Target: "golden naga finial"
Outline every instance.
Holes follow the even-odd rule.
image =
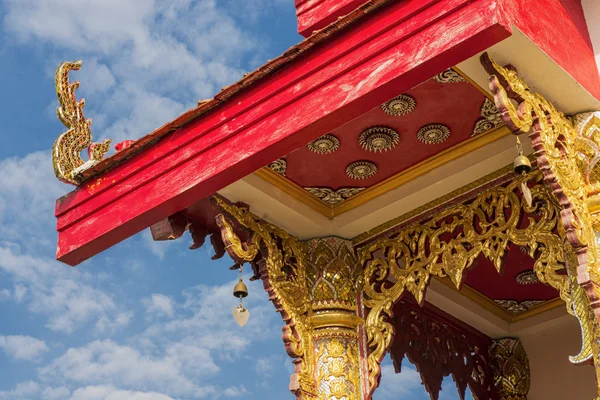
[[[85,105],[85,99],[77,100],[74,92],[79,86],[79,81],[69,83],[69,71],[74,70],[79,70],[83,61],[61,63],[57,69],[55,77],[56,92],[60,105],[57,109],[57,116],[68,129],[57,138],[52,149],[52,155],[55,174],[59,180],[76,185],[81,183],[77,178],[77,174],[86,169],[91,167],[101,160],[108,151],[111,141],[107,139],[101,143],[92,143],[92,137],[90,127],[93,120],[84,118],[83,109]],[[84,161],[81,157],[81,151],[88,149],[88,161]]]

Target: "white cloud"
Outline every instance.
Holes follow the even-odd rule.
[[[396,374],[393,365],[389,364],[386,365],[382,365],[382,376],[380,385],[375,392],[374,400],[389,400],[406,397],[418,392],[425,393],[425,390],[421,383],[421,378],[418,372],[411,366],[403,366],[401,372],[401,373]]]
[[[157,392],[144,392],[119,390],[112,386],[87,386],[89,387],[80,388],[75,391],[69,400],[121,400],[125,399],[130,400],[173,400],[171,397]]]
[[[41,394],[41,398],[45,400],[64,400],[68,398],[70,394],[70,390],[65,386],[56,388],[48,387],[43,390]]]
[[[161,294],[152,294],[150,298],[146,298],[142,300],[143,303],[146,308],[147,314],[155,315],[173,317],[174,313],[174,304],[173,300],[169,297],[165,295]]]
[[[232,386],[225,389],[222,394],[226,397],[240,397],[248,393],[244,386],[242,386],[236,387]]]
[[[92,0],[74,3],[69,0],[8,0],[4,23],[7,33],[21,43],[48,43],[63,51],[66,57],[85,59],[81,74],[81,94],[88,97],[87,115],[95,118],[95,129],[99,137],[112,137],[115,141],[137,138],[155,129],[193,105],[199,100],[213,96],[222,87],[230,84],[242,75],[241,61],[246,57],[254,57],[266,47],[260,40],[239,28],[233,16],[243,7],[245,16],[258,15],[269,2],[247,2],[207,0],[200,1],[182,0]],[[47,68],[50,73],[61,60],[50,59]]]
[[[65,266],[57,262],[24,254],[15,253],[12,248],[0,247],[0,272],[10,276],[18,285],[28,289],[31,298],[27,305],[32,312],[48,315],[48,320],[46,326],[54,331],[70,333],[91,321],[96,321],[95,327],[98,333],[106,333],[127,325],[131,318],[131,314],[118,306],[110,295],[90,285],[91,278],[83,272]]]
[[[28,336],[17,335],[13,336],[0,336],[0,347],[9,356],[17,360],[34,360],[39,358],[40,356],[48,351],[48,347],[44,341]]]
[[[81,347],[71,348],[39,370],[42,381],[69,386],[76,385],[85,386],[86,393],[73,391],[73,400],[91,391],[110,385],[111,391],[115,388],[132,391],[149,390],[175,397],[196,398],[223,396],[236,397],[248,393],[244,385],[216,388],[213,378],[221,372],[220,362],[239,361],[240,357],[251,366],[255,361],[245,353],[251,344],[266,340],[280,340],[279,328],[273,322],[278,320],[259,283],[250,284],[250,295],[244,302],[251,312],[250,322],[242,329],[236,325],[230,312],[237,302],[231,293],[235,280],[220,286],[199,285],[184,291],[185,302],[177,305],[174,300],[165,296],[155,295],[145,300],[146,306],[158,308],[163,314],[178,308],[178,313],[172,312],[173,319],[166,323],[159,321],[153,322],[143,334],[132,337],[129,345],[119,344],[110,340],[97,340]],[[266,375],[268,367],[256,365]]]
[[[265,358],[259,358],[256,362],[256,366],[255,368],[257,375],[265,377],[267,377],[271,376],[274,368],[274,361],[273,359]]]
[[[26,381],[28,382],[23,382],[16,385],[15,389],[8,391],[0,391],[0,399],[13,400],[22,400],[31,399],[35,396],[40,393],[40,388],[39,384],[33,381]]]
[[[219,371],[207,350],[198,347],[175,344],[170,345],[162,356],[155,356],[148,354],[143,354],[129,346],[121,346],[110,340],[93,342],[83,347],[69,349],[61,356],[48,365],[40,369],[40,374],[45,381],[73,383],[100,386],[106,383],[110,383],[120,388],[135,390],[142,387],[162,392],[166,392],[181,396],[203,397],[214,392],[214,388],[210,385],[198,385],[189,376],[208,378]]]

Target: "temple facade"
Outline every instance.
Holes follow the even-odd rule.
[[[599,2],[590,0],[295,0],[299,33],[306,39],[193,109],[136,141],[93,143],[91,124],[68,73],[82,67],[82,61],[61,63],[56,72],[57,114],[66,127],[52,148],[56,178],[76,188],[57,202],[58,260],[74,266],[142,230],[150,229],[155,240],[175,240],[190,235],[193,249],[211,245],[217,258],[227,255],[234,260],[233,269],[252,269],[252,279],[262,281],[266,298],[282,316],[282,342],[295,368],[290,380],[290,399],[367,400],[378,392],[383,358],[389,354],[399,374],[405,358],[414,364],[431,399],[438,399],[444,377],[451,376],[461,399],[468,388],[478,400],[525,400],[600,399],[600,165],[600,75],[595,56],[600,53]],[[242,304],[248,288],[241,279],[233,291],[240,304],[233,314],[242,327],[248,317]]]

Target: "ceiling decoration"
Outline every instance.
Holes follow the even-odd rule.
[[[448,127],[444,125],[440,124],[431,124],[425,126],[419,130],[417,134],[417,138],[422,142],[426,144],[437,144],[442,143],[447,140],[450,136],[450,131]]]
[[[501,121],[500,116],[496,107],[494,103],[490,99],[486,98],[481,108],[481,117],[477,120],[471,136],[474,136],[501,125]]]
[[[377,127],[372,127],[362,132],[359,137],[359,143],[363,149],[373,152],[383,152],[394,148],[399,142],[399,136],[397,132],[391,128],[376,126]]]
[[[327,154],[332,153],[338,150],[340,146],[340,140],[335,136],[330,134],[326,134],[315,140],[310,142],[307,146],[309,150],[315,153],[320,154]]]
[[[459,74],[454,70],[453,69],[449,69],[435,76],[436,81],[440,83],[459,83],[466,82],[466,80]]]
[[[527,270],[519,273],[515,278],[516,282],[521,285],[530,285],[534,284],[539,283],[539,280],[536,274],[533,270]]]
[[[416,103],[415,99],[411,96],[404,94],[402,94],[388,101],[381,106],[382,109],[386,114],[394,116],[402,116],[410,113],[414,111],[416,107]]]
[[[369,178],[373,176],[378,172],[378,168],[375,163],[368,161],[357,161],[348,165],[346,169],[346,173],[350,178],[355,179],[365,179]]]
[[[326,203],[332,206],[334,206],[359,193],[366,188],[363,187],[349,188],[343,188],[335,190],[328,188],[310,187],[306,187],[305,190],[306,190]]]
[[[416,177],[440,162],[439,153],[444,152],[442,159],[446,162],[463,154],[462,144],[469,141],[468,149],[483,146],[494,138],[508,132],[495,128],[479,134],[481,130],[496,126],[497,118],[492,102],[486,100],[487,93],[477,86],[472,84],[453,69],[450,69],[404,92],[399,92],[384,104],[379,104],[353,120],[298,148],[270,165],[268,179],[282,190],[326,216],[341,214],[374,197],[393,189],[406,180],[405,176]],[[340,200],[336,190],[358,187],[365,188],[348,202]],[[510,278],[511,284],[525,288],[515,283],[515,274],[530,267],[517,270]],[[522,301],[526,298],[503,295],[495,298],[512,298]],[[477,124],[476,137],[471,137]],[[377,184],[379,189],[371,191]],[[285,181],[278,178],[285,177]]]
[[[279,158],[281,159],[276,160],[268,165],[273,171],[283,176],[285,176],[286,175],[287,163],[285,159],[283,158]]]
[[[527,300],[523,301],[509,300],[494,300],[496,303],[508,312],[513,315],[517,315],[527,311],[536,307],[546,302],[543,300]]]

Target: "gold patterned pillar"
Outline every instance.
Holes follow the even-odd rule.
[[[287,353],[293,358],[294,370],[290,380],[290,390],[298,400],[364,400],[362,376],[367,376],[362,362],[359,329],[363,321],[357,314],[358,295],[362,290],[362,271],[351,242],[333,237],[303,242],[279,228],[266,222],[250,212],[247,207],[233,205],[219,195],[210,199],[219,213],[216,218],[225,249],[237,264],[249,263],[252,267],[255,279],[262,280],[265,291],[284,321],[282,337]]]
[[[362,400],[361,377],[359,353],[360,343],[357,327],[362,324],[362,319],[357,316],[357,289],[359,284],[360,268],[351,242],[333,237],[308,241],[307,280],[309,293],[312,303],[312,342],[316,366],[315,371],[318,400]]]
[[[527,400],[527,395],[530,389],[530,370],[528,357],[519,339],[513,338],[502,338],[494,341],[490,348],[490,366],[494,374],[494,383],[498,394],[501,400]]]

